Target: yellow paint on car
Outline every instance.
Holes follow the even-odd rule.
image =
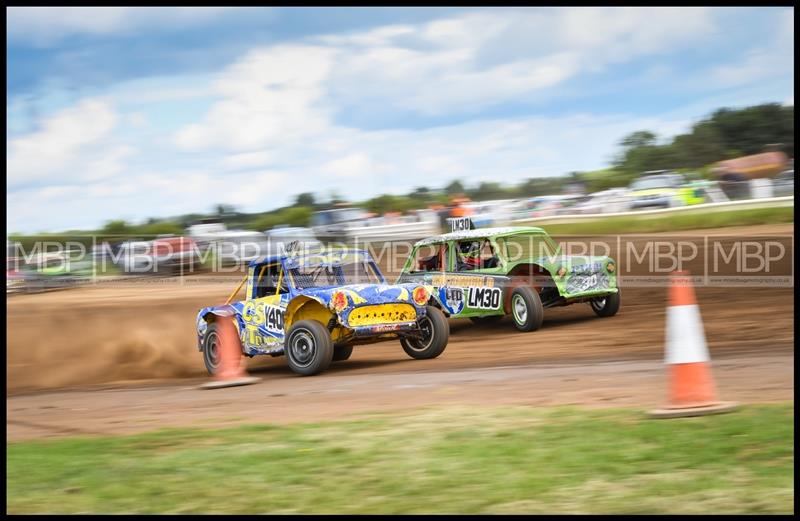
[[[414,307],[409,304],[382,304],[378,305],[364,306],[353,310],[350,314],[348,320],[348,325],[352,327],[409,322],[416,320],[416,312]]]

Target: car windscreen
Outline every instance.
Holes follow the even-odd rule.
[[[354,284],[380,284],[384,282],[380,277],[370,258],[361,253],[328,253],[317,255],[310,255],[287,259],[286,263],[294,287],[299,290],[314,288]]]
[[[676,185],[674,178],[664,175],[657,176],[651,176],[639,179],[633,182],[631,186],[631,190],[642,190],[660,188],[670,188]]]

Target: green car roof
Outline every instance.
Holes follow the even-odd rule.
[[[506,236],[537,233],[535,234],[546,234],[544,229],[537,227],[497,227],[493,228],[489,228],[457,231],[430,237],[419,241],[414,245],[415,247],[423,245],[431,244],[453,240],[469,239],[473,238]]]

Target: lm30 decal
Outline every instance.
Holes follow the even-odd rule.
[[[499,308],[501,303],[501,288],[481,287],[470,287],[468,290],[468,295],[467,304],[470,308],[477,309],[484,309],[495,310]]]
[[[440,300],[449,313],[457,315],[464,309],[465,305],[472,309],[478,309],[495,310],[500,308],[502,299],[502,288],[480,287],[455,288],[446,286],[439,289]]]

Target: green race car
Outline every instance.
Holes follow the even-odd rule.
[[[616,265],[610,257],[566,256],[561,253],[560,248],[543,229],[535,227],[506,227],[504,228],[466,229],[424,239],[416,243],[399,276],[398,283],[414,282],[432,287],[431,304],[440,308],[450,318],[468,318],[476,323],[499,321],[504,315],[511,315],[518,331],[534,331],[542,325],[544,308],[587,302],[599,317],[615,316],[620,306],[620,291],[617,286]]]

